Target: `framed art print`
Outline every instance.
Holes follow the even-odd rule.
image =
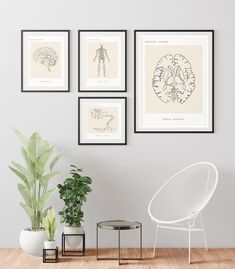
[[[214,133],[214,103],[213,99],[214,83],[213,65],[214,59],[214,30],[135,30],[135,133],[142,133],[169,132],[191,132]]]
[[[126,101],[126,97],[112,97],[114,98],[106,97],[79,97],[78,100],[78,145],[126,145],[127,141],[126,124],[127,124],[126,113],[126,108],[127,106]]]
[[[69,92],[69,59],[70,55],[69,46],[70,34],[69,30],[22,30],[21,33],[21,92]]]
[[[126,78],[127,67],[126,66],[126,61],[127,42],[126,40],[127,30],[79,30],[78,33],[78,78],[78,90],[81,92],[125,92],[127,83]]]

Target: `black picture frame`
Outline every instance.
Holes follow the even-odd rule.
[[[42,30],[36,29],[38,30],[30,29],[24,29],[22,30],[21,31],[21,92],[30,92],[28,93],[37,92],[52,92],[57,93],[62,92],[62,93],[66,92],[70,92],[70,30],[63,30],[65,29],[60,30],[56,29],[57,30],[41,29]],[[68,49],[67,53],[68,61],[68,70],[67,68],[68,75],[67,90],[25,90],[24,87],[24,43],[23,45],[24,39],[24,33],[28,33],[26,32],[38,32],[36,33],[43,32],[49,33],[51,32],[55,33],[60,32],[67,33],[68,35]]]
[[[134,30],[134,133],[214,133],[214,30],[210,29],[196,30],[178,30],[175,29],[171,30]],[[137,73],[136,75],[137,66],[136,62],[137,54],[136,44],[137,40],[137,33],[139,33],[140,32],[146,33],[155,32],[160,32],[158,33],[165,32],[176,32],[189,33],[187,32],[198,33],[200,32],[205,33],[211,33],[212,38],[211,39],[211,128],[210,130],[200,131],[149,131],[137,130],[137,99]]]
[[[127,97],[93,97],[90,96],[86,97],[78,97],[78,145],[127,145]],[[98,142],[100,143],[85,142],[81,142],[81,118],[80,120],[81,114],[81,100],[83,100],[84,99],[89,99],[87,100],[96,99],[101,99],[108,100],[106,99],[113,100],[124,100],[124,110],[125,108],[124,115],[124,121],[125,119],[124,125],[123,125],[125,129],[124,132],[124,142],[119,142],[121,143],[116,142],[114,143],[112,142],[108,143]]]
[[[116,29],[112,30],[108,30],[94,29],[96,30],[86,29],[87,30],[81,29],[83,30],[78,30],[78,92],[97,93],[102,93],[117,92],[115,93],[122,92],[127,92],[127,30],[118,30]],[[81,87],[81,45],[80,46],[81,38],[81,33],[85,33],[84,32],[90,33],[93,32],[97,33],[95,32],[113,33],[111,32],[118,33],[124,33],[124,35],[125,41],[124,39],[125,47],[124,51],[125,55],[125,61],[124,65],[125,69],[124,74],[125,78],[124,86],[124,90],[101,90],[103,89],[97,90],[90,89],[86,90],[82,90]]]

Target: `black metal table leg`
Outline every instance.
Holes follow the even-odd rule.
[[[142,225],[140,222],[140,258],[142,261]]]
[[[64,254],[65,244],[64,239],[65,241],[64,234],[62,234],[62,235],[62,257]]]
[[[119,257],[118,255],[119,259],[119,266],[121,264],[120,261],[120,228],[119,226],[118,233],[118,249],[119,255],[118,253]]]
[[[98,225],[97,223],[96,232],[96,255],[98,261]]]
[[[85,254],[85,232],[83,235],[83,257]]]

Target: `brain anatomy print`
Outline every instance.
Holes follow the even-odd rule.
[[[166,103],[173,102],[177,102],[180,104],[184,104],[189,98],[192,94],[196,87],[196,78],[193,72],[191,64],[187,58],[181,54],[166,54],[160,58],[155,67],[153,76],[152,81],[152,86],[155,93],[162,102]]]
[[[37,62],[42,65],[46,68],[48,72],[51,72],[51,67],[55,66],[57,63],[58,59],[58,55],[55,49],[54,49],[50,47],[43,47],[36,49],[33,54],[33,59],[36,63]]]

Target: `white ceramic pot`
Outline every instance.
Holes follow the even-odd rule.
[[[38,256],[42,256],[42,252],[44,244],[44,240],[45,242],[47,240],[47,236],[45,231],[44,230],[38,231],[34,231],[22,230],[20,234],[20,240],[19,238],[20,246],[25,253],[29,255]]]
[[[71,248],[75,248],[79,246],[81,242],[82,238],[83,237],[77,236],[67,236],[65,237],[66,241],[66,242]],[[64,234],[80,234],[84,232],[83,226],[78,227],[70,226],[64,226]]]
[[[53,241],[44,241],[44,249],[52,249],[56,249],[57,245],[57,243],[54,239]],[[51,251],[47,251],[48,256],[49,255],[53,255],[55,253],[53,250]]]
[[[56,249],[57,245],[57,243],[54,239],[54,241],[44,241],[44,249]]]

